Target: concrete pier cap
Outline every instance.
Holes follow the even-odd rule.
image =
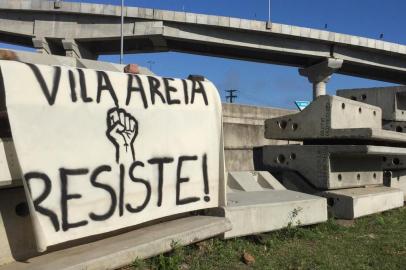
[[[342,67],[343,61],[342,59],[332,58],[328,58],[321,62],[308,67],[299,69],[299,74],[302,76],[307,77],[309,81],[313,84],[313,100],[317,98],[318,96],[322,95],[326,95],[326,84],[329,80],[334,72]]]

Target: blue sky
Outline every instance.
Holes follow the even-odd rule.
[[[202,74],[215,83],[223,99],[225,89],[239,89],[237,103],[275,107],[294,108],[294,100],[310,100],[312,95],[312,87],[306,78],[299,76],[297,68],[194,55],[169,52],[165,53],[157,53],[126,55],[124,59],[124,63],[137,63],[144,66],[149,66],[149,61],[153,62],[152,71],[158,75],[184,78],[191,74]],[[406,17],[403,13],[406,9],[406,1],[402,0],[302,0],[271,0],[271,20],[274,22],[321,29],[327,24],[326,30],[378,39],[380,34],[384,34],[383,40],[397,43],[406,44]],[[158,0],[125,0],[126,5],[210,14],[261,20],[267,20],[268,14],[268,0]],[[328,92],[333,95],[336,89],[349,88],[383,86],[391,84],[341,75],[334,75],[328,84]],[[120,4],[122,0],[88,0],[84,1],[72,0],[72,2],[84,2]],[[119,61],[118,56],[101,56],[100,60],[115,62]]]

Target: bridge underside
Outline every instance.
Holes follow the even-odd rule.
[[[406,46],[318,30],[278,24],[272,24],[271,28],[264,22],[198,14],[127,7],[123,32],[125,37],[125,53],[136,53],[172,51],[284,65],[305,68],[321,62],[329,58],[335,58],[343,60],[342,66],[334,72],[338,73],[402,84],[406,84]],[[25,8],[22,1],[16,0],[14,5],[7,3],[0,3],[0,41],[34,47],[44,53],[94,59],[103,54],[118,54],[120,50],[120,19],[118,7],[106,5],[69,3],[65,2],[61,9],[54,9],[52,2],[37,4],[41,1],[32,0]]]

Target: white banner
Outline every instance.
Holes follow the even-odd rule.
[[[14,143],[23,175],[25,187],[40,249],[63,242],[111,231],[179,213],[218,206],[223,190],[224,164],[222,150],[221,104],[217,90],[212,83],[168,78],[62,67],[55,67],[4,61],[0,61],[1,70],[6,97],[6,102]]]

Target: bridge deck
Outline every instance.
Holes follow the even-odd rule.
[[[218,16],[133,7],[124,7],[125,18],[124,33],[126,39],[125,51],[129,53],[165,51],[175,51],[232,58],[300,67],[307,67],[329,57],[344,59],[343,67],[336,72],[345,74],[397,83],[406,83],[406,77],[406,46],[378,40],[295,26],[252,20]],[[110,5],[63,2],[61,8],[55,9],[53,1],[29,0],[0,1],[0,41],[32,46],[34,38],[43,38],[52,54],[65,54],[71,41],[83,52],[90,52],[95,57],[100,54],[117,54],[120,50],[120,7]]]

